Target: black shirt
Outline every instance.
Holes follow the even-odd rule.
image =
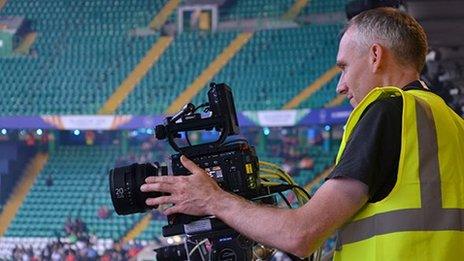
[[[369,202],[376,202],[381,200],[387,196],[391,191],[396,183],[399,161],[401,146],[402,112],[403,104],[402,97],[393,97],[385,99],[379,100],[372,103],[366,108],[347,142],[345,149],[341,157],[339,162],[327,179],[341,177],[349,177],[360,181],[366,184],[369,188]],[[419,89],[424,90],[420,81],[416,81],[407,85],[403,90]]]

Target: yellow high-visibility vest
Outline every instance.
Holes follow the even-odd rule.
[[[378,202],[366,204],[352,219],[339,230],[334,260],[464,260],[464,120],[450,109],[439,96],[426,91],[416,90],[403,91],[395,87],[383,87],[372,90],[353,111],[348,120],[336,162],[338,163],[348,140],[366,107],[376,100],[394,96],[403,96],[401,149],[396,184],[388,196]]]

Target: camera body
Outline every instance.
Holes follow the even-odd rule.
[[[165,124],[156,126],[155,133],[159,140],[167,138],[169,143],[178,153],[171,156],[172,169],[173,175],[190,175],[189,171],[181,164],[180,159],[181,155],[185,155],[203,169],[226,191],[231,192],[250,200],[262,195],[261,184],[258,176],[259,168],[259,161],[254,148],[245,140],[228,143],[224,141],[229,136],[239,134],[238,122],[232,93],[230,87],[225,84],[216,84],[212,83],[208,92],[208,100],[207,111],[211,113],[210,117],[202,118],[200,114],[196,112],[195,105],[187,104],[182,110],[172,117],[167,117]],[[180,138],[179,132],[197,130],[213,130],[220,132],[219,138],[213,142],[183,147],[179,147],[175,141],[176,138]],[[168,215],[168,226],[163,227],[163,236],[171,236],[186,233],[184,225],[203,218],[181,214]],[[196,232],[202,232],[201,229],[195,229]]]
[[[197,154],[190,159],[207,172],[211,177],[215,179],[221,188],[225,190],[236,194],[246,198],[251,198],[257,196],[260,186],[260,182],[258,178],[259,162],[254,148],[244,141],[219,147],[217,151],[210,153]],[[175,175],[186,175],[190,174],[186,168],[181,164],[180,159],[181,154],[174,154],[172,157],[172,170]]]
[[[259,168],[259,162],[254,147],[243,141],[236,143],[222,146],[213,152],[206,152],[196,155],[191,155],[190,159],[207,172],[211,177],[215,179],[219,186],[223,189],[241,196],[247,199],[252,199],[262,195],[260,180],[258,176]],[[178,214],[168,215],[168,226],[163,227],[163,236],[171,236],[184,233],[185,229],[184,225],[203,218],[188,215]],[[181,164],[180,159],[181,154],[175,154],[171,156],[172,162],[172,170],[175,175],[190,175],[189,171]]]

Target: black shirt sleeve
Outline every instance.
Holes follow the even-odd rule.
[[[396,182],[401,143],[402,107],[402,97],[394,97],[373,102],[365,111],[358,122],[347,143],[343,154],[339,162],[327,179],[341,177],[347,177],[356,179],[366,184],[369,188],[369,202],[373,202],[380,201],[388,195],[394,186]]]

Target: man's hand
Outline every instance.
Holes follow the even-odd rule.
[[[192,215],[213,215],[212,206],[217,198],[224,192],[214,180],[202,169],[193,162],[184,156],[181,156],[181,163],[193,174],[186,176],[165,176],[149,177],[144,181],[147,183],[141,186],[141,192],[151,192],[155,191],[169,193],[170,195],[163,196],[156,198],[148,198],[145,203],[150,206],[169,204],[174,204],[174,206],[167,208],[164,212],[165,215],[170,215],[174,213],[182,213]]]

